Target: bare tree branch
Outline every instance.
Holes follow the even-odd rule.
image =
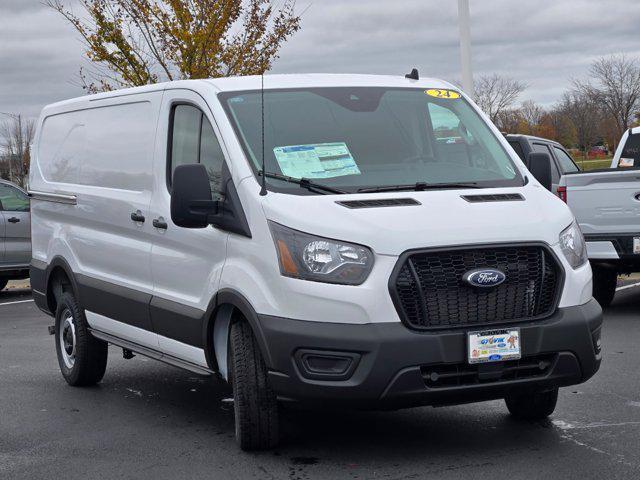
[[[474,87],[476,94],[476,102],[484,112],[488,115],[492,122],[496,123],[502,112],[511,108],[521,94],[529,85],[514,79],[494,74],[492,75],[478,77],[475,83]]]

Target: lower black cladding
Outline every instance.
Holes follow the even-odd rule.
[[[82,274],[74,274],[78,291],[79,300],[83,308],[89,311],[140,329],[146,330],[176,341],[200,348],[204,347],[203,324],[205,320],[205,312],[198,309],[154,296],[148,293],[125,287],[101,280]],[[46,293],[34,293],[34,298],[42,304],[41,308],[47,308]],[[36,280],[42,289],[47,288],[40,280]],[[37,279],[41,278],[40,274],[36,272]]]
[[[452,364],[446,364],[422,366],[421,371],[426,386],[433,389],[469,385],[476,385],[489,382],[496,382],[543,377],[553,368],[557,361],[559,354],[543,354],[525,357],[517,360],[510,360],[502,362],[471,364],[464,362]]]
[[[281,399],[319,405],[339,404],[357,408],[373,409],[398,408],[409,406],[460,403],[503,397],[512,388],[551,388],[576,384],[587,380],[599,369],[600,357],[595,354],[593,335],[602,325],[602,310],[594,299],[583,305],[559,309],[544,321],[526,322],[519,325],[521,335],[523,360],[516,364],[498,362],[492,366],[474,367],[479,376],[472,383],[431,389],[425,384],[424,373],[429,366],[461,365],[467,362],[467,332],[461,329],[432,332],[411,331],[399,322],[360,325],[313,322],[266,316],[259,316],[259,338],[264,339],[272,387]],[[359,355],[358,365],[349,377],[341,381],[304,378],[296,366],[295,355],[301,349],[331,352],[353,352]],[[540,361],[551,361],[556,354],[558,359],[550,365],[543,364],[543,375],[534,375],[540,368]],[[487,378],[498,373],[489,371],[493,368],[501,368],[500,378]],[[529,363],[533,359],[537,364]]]
[[[150,294],[93,278],[82,274],[75,274],[79,290],[79,299],[83,308],[94,313],[104,316],[147,331],[154,331],[151,319],[149,305],[152,295]]]

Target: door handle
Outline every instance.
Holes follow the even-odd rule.
[[[11,223],[16,223],[20,222],[20,219],[16,217],[12,217],[7,220],[7,221]]]
[[[160,229],[166,230],[168,227],[167,223],[166,222],[163,218],[164,217],[161,217],[154,219],[152,223],[153,223],[153,227]]]
[[[145,218],[139,210],[138,211],[131,213],[130,217],[132,221],[137,222],[141,222],[142,224],[145,220]]]

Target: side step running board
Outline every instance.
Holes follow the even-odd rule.
[[[122,348],[136,353],[162,362],[179,368],[188,370],[198,374],[207,376],[217,373],[207,368],[202,367],[154,350],[114,336],[94,329],[90,329],[90,333],[95,337]]]

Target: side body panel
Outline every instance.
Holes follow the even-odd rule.
[[[133,221],[132,213],[148,219],[153,180],[152,164],[157,118],[163,91],[142,94],[108,97],[82,101],[61,111],[45,112],[36,139],[35,159],[30,181],[32,191],[71,195],[76,200],[65,203],[34,198],[32,203],[33,237],[33,258],[49,264],[58,255],[69,263],[78,282],[81,301],[86,310],[148,332],[143,345],[157,349],[157,338],[153,331],[148,306],[153,288],[150,263],[152,228],[149,221]],[[121,338],[130,339],[126,329],[122,327]]]
[[[565,175],[562,182],[567,188],[567,198],[568,204],[576,217],[584,234],[631,233],[640,233],[640,169],[629,170],[621,169],[608,171],[588,172]]]
[[[204,91],[200,93],[185,89],[169,89],[165,92],[159,120],[154,163],[154,190],[150,211],[150,220],[157,219],[167,223],[167,228],[154,228],[151,257],[151,266],[153,277],[153,299],[151,303],[151,317],[158,336],[160,351],[203,366],[207,365],[204,350],[204,330],[205,313],[219,286],[220,277],[226,256],[228,234],[211,226],[201,229],[189,229],[176,226],[171,220],[170,209],[171,197],[167,177],[171,130],[171,111],[174,106],[185,104],[193,106],[200,110],[211,124],[224,152],[225,148]]]
[[[0,182],[0,244],[0,267],[8,269],[13,267],[24,268],[29,265],[31,255],[29,197],[23,190],[12,184]]]
[[[0,265],[4,265],[5,261],[5,220],[3,215],[0,215]]]
[[[29,264],[31,257],[31,245],[30,234],[31,228],[30,223],[31,221],[29,212],[7,211],[3,211],[2,214],[5,226],[4,240],[5,248],[4,259],[3,263],[6,265],[25,266]]]

